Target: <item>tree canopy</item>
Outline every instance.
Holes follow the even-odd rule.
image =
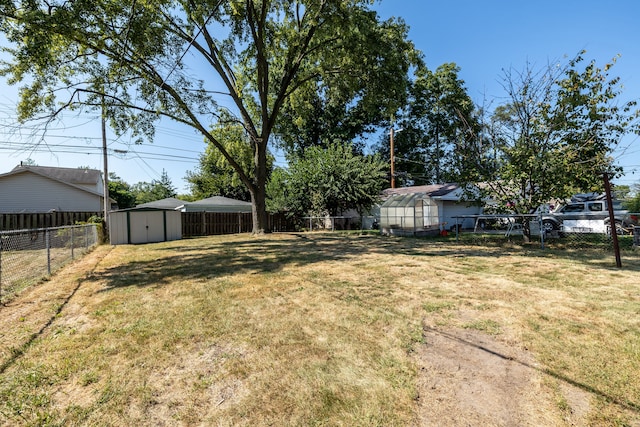
[[[453,63],[441,64],[434,72],[423,66],[417,69],[415,77],[410,86],[408,101],[394,127],[402,130],[394,135],[396,180],[400,185],[441,183],[456,181],[458,176],[468,165],[468,157],[477,152],[474,146],[479,126],[475,105],[466,91],[464,81],[459,78],[460,67]],[[389,136],[385,135],[379,143],[376,150],[388,159],[390,155]]]
[[[543,203],[555,198],[563,199],[579,192],[603,191],[602,175],[604,171],[614,174],[621,172],[613,162],[611,153],[624,135],[640,131],[635,101],[623,102],[620,98],[621,93],[619,79],[608,75],[616,59],[600,68],[593,60],[583,67],[584,51],[563,66],[551,65],[539,71],[528,66],[522,71],[506,70],[504,77],[504,86],[509,96],[508,102],[497,107],[485,133],[483,142],[491,146],[492,156],[477,157],[476,175],[467,176],[469,182],[485,182],[484,192],[502,205],[508,205],[518,213],[529,213]]]
[[[268,204],[271,211],[286,211],[295,216],[322,216],[327,215],[336,216],[353,208],[361,213],[367,210],[377,202],[379,195],[386,184],[387,164],[381,160],[379,156],[364,156],[354,153],[354,147],[350,144],[334,143],[325,148],[317,146],[309,147],[303,155],[290,161],[289,169],[275,169],[268,186]]]
[[[396,21],[380,22],[376,13],[368,9],[370,0],[227,0],[181,1],[177,0],[67,1],[60,0],[27,2],[2,0],[0,4],[0,25],[11,45],[3,50],[12,56],[12,61],[3,64],[2,72],[14,83],[22,82],[19,116],[24,119],[41,116],[54,117],[66,108],[87,108],[102,112],[118,135],[130,131],[137,137],[153,139],[154,123],[161,117],[167,117],[192,128],[221,153],[251,194],[255,233],[266,230],[265,190],[268,168],[267,152],[283,110],[294,115],[296,103],[305,103],[302,92],[313,93],[314,88],[323,88],[322,103],[353,106],[353,115],[390,116],[397,104],[380,102],[388,81],[368,82],[371,77],[404,79],[414,52],[406,41],[406,26]],[[224,112],[229,113],[243,128],[253,155],[252,174],[248,174],[241,163],[211,131],[211,123],[217,123]],[[402,89],[401,85],[388,96],[393,97]]]
[[[285,151],[291,154],[302,154],[307,147],[318,145],[327,146],[335,142],[353,141],[381,125],[387,125],[396,111],[405,105],[409,92],[411,66],[421,67],[421,54],[406,38],[408,29],[402,20],[390,21],[383,22],[378,26],[365,26],[342,36],[352,49],[352,55],[344,56],[339,52],[321,75],[304,83],[296,93],[289,97],[282,110],[282,120],[278,121],[275,131]],[[338,68],[350,69],[348,74],[334,72]],[[353,17],[360,21],[374,12],[367,12],[361,17]]]
[[[140,182],[132,186],[131,190],[135,198],[136,204],[141,204],[169,198],[176,197],[177,191],[166,171],[163,169],[160,179],[151,181],[151,183],[145,182]]]
[[[115,200],[119,209],[125,209],[133,207],[136,205],[136,197],[132,191],[131,186],[114,173],[110,171],[108,183],[109,197]]]
[[[251,201],[251,196],[247,188],[242,182],[238,174],[228,163],[219,150],[208,143],[204,153],[200,156],[199,165],[196,170],[187,172],[186,179],[189,183],[191,192],[195,198],[199,199],[218,195],[245,201]],[[247,135],[239,124],[231,120],[225,123],[218,123],[211,132],[224,145],[226,150],[236,158],[248,176],[253,176],[253,155]],[[273,156],[267,155],[267,171],[269,175],[273,167]]]

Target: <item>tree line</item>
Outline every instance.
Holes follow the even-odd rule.
[[[584,58],[586,53],[539,68],[529,64],[503,71],[504,101],[477,106],[467,92],[455,63],[442,64],[434,70],[425,65],[424,56],[408,38],[408,27],[400,17],[382,21],[366,0],[209,0],[197,2],[170,0],[104,2],[33,1],[28,3],[6,0],[0,2],[0,27],[9,42],[1,71],[11,82],[23,84],[18,112],[21,120],[43,117],[49,121],[68,109],[100,110],[118,136],[128,132],[141,139],[153,139],[155,125],[160,118],[174,120],[196,130],[208,144],[197,169],[187,175],[194,197],[220,194],[252,201],[254,233],[265,232],[267,209],[285,209],[292,213],[335,212],[350,208],[365,210],[389,181],[388,166],[390,155],[387,130],[398,129],[395,154],[398,185],[457,182],[467,189],[470,200],[490,197],[500,205],[518,213],[527,212],[550,199],[601,189],[600,171],[621,175],[611,154],[624,135],[639,132],[636,101],[623,101],[620,79],[610,74],[617,58],[602,65]],[[288,168],[275,168],[272,152],[276,147],[286,153]],[[366,143],[377,134],[380,138],[375,144]]]
[[[174,198],[178,197],[177,190],[167,173],[164,169],[159,179],[148,182],[139,182],[132,185],[126,182],[115,173],[110,171],[108,183],[109,197],[115,200],[119,209],[125,209],[134,207],[138,205],[168,198]],[[187,201],[192,198],[188,195],[180,195],[180,199]]]

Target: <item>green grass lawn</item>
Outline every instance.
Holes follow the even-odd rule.
[[[479,331],[506,343],[528,349],[550,395],[558,396],[549,408],[561,423],[568,408],[559,391],[565,383],[589,393],[590,404],[586,425],[637,425],[640,421],[640,255],[627,252],[620,270],[610,256],[600,252],[563,254],[528,248],[467,246],[450,242],[334,234],[312,233],[210,237],[138,246],[103,246],[0,309],[0,425],[249,425],[403,426],[417,424],[417,388],[416,347],[424,345],[423,328]],[[41,315],[9,315],[39,295]],[[53,297],[46,293],[49,288],[69,292]]]

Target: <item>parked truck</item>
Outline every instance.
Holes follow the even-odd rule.
[[[542,220],[543,229],[546,233],[559,232],[592,233],[609,233],[611,228],[608,206],[605,195],[594,193],[579,194],[572,197],[570,202],[561,205],[553,211],[543,215]],[[628,211],[624,209],[619,201],[615,200],[613,202],[615,228],[618,234],[630,234],[634,222]]]

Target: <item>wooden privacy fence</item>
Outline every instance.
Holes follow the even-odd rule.
[[[47,213],[28,213],[6,214],[0,214],[0,231],[58,227],[74,225],[79,222],[86,222],[91,216],[102,216],[102,212],[51,212]]]
[[[251,213],[232,213],[210,212],[182,212],[182,236],[185,237],[245,233],[252,231],[252,217]],[[269,228],[272,232],[280,232],[295,231],[296,227],[294,221],[281,214],[272,214],[268,216]]]
[[[250,232],[252,223],[251,217],[251,213],[225,213],[203,212],[182,212],[182,236],[186,237],[212,235],[229,234]]]
[[[186,212],[182,212],[182,233],[183,237],[244,233],[252,231],[252,218],[251,213]],[[102,212],[53,212],[49,213],[34,213],[0,214],[0,231],[32,229],[60,227],[74,225],[80,222],[85,222],[92,216],[102,216]],[[268,218],[270,231],[277,232],[297,231],[295,221],[282,214],[271,214]]]

